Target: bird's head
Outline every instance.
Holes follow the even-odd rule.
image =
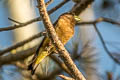
[[[61,19],[63,19],[71,23],[72,24],[76,24],[76,23],[81,21],[81,19],[79,17],[72,13],[65,13],[61,15],[60,18]]]

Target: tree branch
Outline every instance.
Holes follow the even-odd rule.
[[[56,48],[60,54],[60,56],[67,66],[68,68],[71,72],[75,79],[80,80],[86,80],[82,74],[83,73],[79,72],[78,68],[76,66],[69,55],[69,54],[64,47],[64,46],[61,42],[56,34],[56,33],[51,22],[47,13],[45,5],[44,0],[37,0],[37,1],[39,8],[39,12],[42,18],[46,29],[48,33],[49,38],[51,39],[53,44]]]
[[[0,51],[0,56],[3,55],[3,54],[8,52],[12,50],[22,46],[27,43],[35,39],[40,37],[41,36],[47,35],[46,34],[46,32],[41,32],[23,41],[19,42],[16,44],[9,47],[5,49]]]
[[[17,61],[23,60],[34,53],[35,53],[35,52],[37,48],[37,46],[36,46],[32,48],[30,48],[30,49],[19,52],[16,54],[9,54],[5,56],[0,56],[0,66],[4,64],[8,64],[12,62]]]

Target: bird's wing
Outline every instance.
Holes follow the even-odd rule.
[[[33,59],[32,57],[32,62],[34,62],[34,61],[37,57],[39,53],[39,51],[43,44],[46,39],[46,37],[44,37],[42,41],[38,47],[35,54],[34,55]]]
[[[49,40],[46,36],[41,43],[36,51],[36,52],[33,57],[31,62],[28,66],[28,70],[31,70],[32,75],[33,75],[35,71],[41,60],[43,60],[46,54],[44,56],[44,52],[46,45],[47,47],[47,43],[48,45],[50,41]]]
[[[39,54],[42,50],[43,49],[44,49],[49,42],[49,41],[48,37],[44,37],[42,41],[38,47],[34,56],[32,59],[32,62],[34,62]]]

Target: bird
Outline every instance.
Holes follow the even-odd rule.
[[[80,18],[79,17],[74,15],[73,13],[70,13],[66,12],[68,13],[63,13],[63,14],[59,16],[58,20],[53,24],[55,29],[56,33],[60,40],[63,44],[64,45],[73,37],[74,33],[74,29],[76,22],[79,22],[80,20]],[[33,75],[36,69],[42,60],[50,54],[55,51],[57,50],[55,48],[48,36],[46,36],[41,43],[36,51],[36,53],[33,57],[31,62],[28,66],[28,70],[31,70],[31,74]]]

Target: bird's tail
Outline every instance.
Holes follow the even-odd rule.
[[[34,56],[31,63],[28,65],[28,70],[31,70],[31,74],[33,75],[36,69],[42,60],[49,55],[48,51],[43,51],[37,55]]]
[[[35,64],[35,61],[34,61],[28,65],[28,70],[31,70],[31,74],[34,75],[35,71],[37,68],[39,64]]]

